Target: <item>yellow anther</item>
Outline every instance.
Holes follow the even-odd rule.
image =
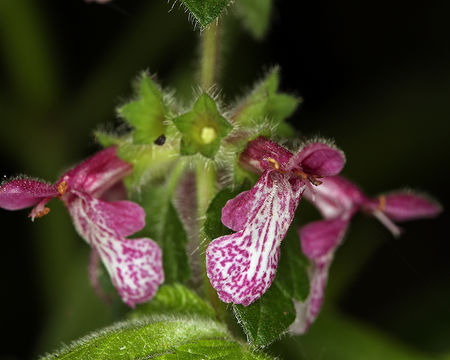
[[[385,195],[380,195],[378,199],[379,201],[378,209],[382,212],[385,210],[386,206],[386,199]]]
[[[63,180],[58,186],[58,193],[61,195],[59,196],[63,196],[67,190],[68,186],[67,182]]]
[[[275,170],[279,170],[280,168],[280,166],[278,162],[276,162],[278,161],[270,157],[266,159],[268,160],[267,161],[272,165]]]
[[[35,218],[40,218],[46,215],[50,212],[50,208],[44,207],[43,209],[36,213]]]
[[[209,144],[214,141],[217,137],[217,133],[215,129],[214,128],[209,126],[206,126],[202,128],[200,136],[204,144]]]

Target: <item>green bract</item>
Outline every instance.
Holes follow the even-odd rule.
[[[218,17],[225,7],[229,4],[231,0],[182,0],[183,3],[194,17],[202,26],[206,26],[210,23],[217,17]]]
[[[163,94],[157,84],[151,80],[149,76],[144,73],[137,82],[136,90],[136,100],[130,102],[118,108],[118,114],[126,120],[134,128],[133,135],[133,143],[138,144],[151,144],[160,136],[164,134],[166,117],[168,113],[168,109],[164,102]]]
[[[118,136],[105,133],[99,131],[95,133],[98,142],[105,147],[116,145],[118,146],[117,155],[122,159],[133,165],[133,173],[130,177],[128,184],[134,187],[139,187],[153,180],[165,175],[176,159],[178,154],[178,150],[172,142],[168,141],[162,146],[152,144],[144,145],[146,144],[138,145],[134,144],[131,136]]]
[[[182,135],[180,150],[181,155],[191,155],[199,153],[208,158],[214,158],[220,147],[222,139],[232,130],[232,126],[228,122],[218,111],[215,101],[204,92],[196,101],[191,111],[174,119],[174,123]]]
[[[268,120],[273,125],[277,126],[277,134],[281,136],[292,136],[293,131],[290,126],[285,121],[296,109],[301,101],[298,97],[278,92],[279,82],[279,68],[275,66],[262,81],[255,86],[253,91],[237,105],[232,116],[232,121],[244,127],[253,127],[264,123]]]

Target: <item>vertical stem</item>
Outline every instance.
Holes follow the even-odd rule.
[[[206,217],[206,212],[210,203],[217,191],[217,175],[213,164],[209,164],[203,159],[198,159],[195,166],[197,193],[198,236],[202,270],[202,279],[204,295],[209,300],[216,312],[218,318],[225,318],[225,309],[223,305],[219,300],[215,290],[211,285],[207,276],[206,269],[206,251],[208,244],[204,231],[204,224]],[[216,20],[205,29],[201,35],[201,59],[200,82],[203,91],[209,90],[215,83],[217,79],[217,71],[219,59],[219,29],[218,20]]]
[[[223,310],[221,306],[215,290],[212,287],[207,276],[206,269],[206,250],[209,243],[206,240],[203,228],[206,216],[206,212],[209,204],[217,191],[216,171],[213,166],[208,164],[204,161],[198,161],[196,165],[197,196],[198,212],[198,220],[199,252],[201,257],[203,290],[206,298],[209,300],[219,317],[223,317]]]
[[[211,23],[203,32],[201,36],[201,73],[201,77],[200,81],[203,90],[208,90],[214,84],[216,80],[218,63],[219,53],[219,44],[218,40],[219,34],[219,29],[218,20]]]

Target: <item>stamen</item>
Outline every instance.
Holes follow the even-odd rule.
[[[35,218],[40,218],[46,215],[50,212],[50,208],[46,207],[43,208],[43,209],[36,213]]]
[[[295,173],[294,174],[298,176],[304,180],[307,180],[308,179],[308,175],[302,171],[298,170],[297,170],[293,172]]]
[[[58,193],[61,195],[59,196],[63,196],[67,190],[68,186],[67,182],[63,180],[58,186]]]
[[[322,184],[323,182],[319,180],[317,176],[308,176],[308,179],[313,185],[318,186]]]
[[[382,211],[383,213],[386,208],[386,199],[385,195],[380,195],[378,199],[379,201],[378,210]]]
[[[321,181],[317,179],[322,177],[314,175],[309,175],[302,171],[298,170],[297,170],[293,172],[295,173],[294,174],[304,180],[309,180],[313,185],[317,186],[322,184],[322,181]]]
[[[268,160],[267,161],[272,165],[275,170],[279,170],[280,169],[280,165],[279,165],[278,161],[270,157],[266,159]]]

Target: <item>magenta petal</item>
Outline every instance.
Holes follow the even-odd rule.
[[[377,209],[383,212],[393,221],[404,221],[437,216],[442,211],[442,207],[435,201],[426,196],[409,191],[407,192],[401,192],[393,193],[382,196],[378,199],[369,201],[368,206],[373,210]]]
[[[365,197],[359,188],[349,181],[340,176],[325,177],[319,186],[313,187],[308,187],[305,191],[304,196],[315,206],[316,206],[324,218],[333,218],[340,215],[344,212],[353,212],[357,211],[360,205],[365,201]]]
[[[302,250],[305,255],[310,259],[315,261],[319,261],[321,257],[326,256],[331,252],[334,252],[336,248],[340,243],[344,236],[349,222],[349,216],[332,219],[313,222],[302,227],[299,232]]]
[[[17,179],[15,180],[7,181],[0,186],[0,208],[8,210],[17,210],[26,208],[37,204],[46,198],[48,200],[58,195],[58,192],[56,186],[35,180],[27,179]]]
[[[123,207],[125,212],[131,210],[127,217],[137,209],[130,206],[130,202],[120,202],[109,204],[85,194],[77,192],[77,198],[67,205],[77,231],[99,254],[113,282],[124,302],[131,306],[148,300],[154,295],[158,287],[164,280],[162,264],[161,250],[155,242],[148,238],[136,239],[127,239],[119,234],[129,232],[134,225],[127,227],[117,221],[112,221],[113,216],[117,216],[116,211]]]
[[[296,303],[296,310],[298,319],[290,329],[295,333],[300,334],[304,333],[315,319],[319,313],[323,302],[328,275],[328,270],[334,256],[334,252],[343,239],[350,220],[350,214],[345,214],[343,217],[327,220],[313,222],[301,228],[299,232],[302,250],[305,255],[312,261],[308,274],[310,279],[310,292],[307,299],[304,303]]]
[[[221,219],[223,224],[229,228],[234,231],[239,231],[243,229],[245,225],[248,221],[251,216],[254,216],[251,211],[255,206],[254,202],[256,198],[255,193],[258,189],[257,187],[253,187],[251,190],[245,191],[239,194],[234,198],[228,201],[222,210],[222,214]]]
[[[116,147],[110,147],[99,152],[84,161],[72,169],[67,172],[61,177],[60,181],[65,181],[70,189],[74,189],[82,191],[96,197],[101,197],[105,191],[109,189],[124,177],[131,173],[132,169],[132,165],[123,161],[116,156]]]
[[[258,299],[270,286],[275,275],[279,257],[279,247],[291,223],[303,189],[301,181],[295,182],[292,186],[284,175],[274,171],[266,171],[252,189],[246,194],[253,194],[251,209],[242,203],[247,212],[245,224],[239,223],[239,220],[231,220],[233,224],[242,226],[242,230],[234,234],[220,237],[209,244],[206,254],[207,274],[220,299],[225,302],[239,304],[246,306]],[[242,213],[236,206],[234,207],[238,214]]]
[[[338,174],[343,168],[345,161],[344,155],[340,150],[323,143],[312,143],[305,146],[298,154],[294,155],[290,162],[290,170],[298,167],[308,174],[320,176],[330,176]]]
[[[243,167],[252,171],[261,172],[267,169],[272,169],[273,165],[267,161],[271,158],[278,162],[282,170],[287,165],[292,156],[292,153],[283,147],[263,137],[258,137],[257,139],[250,141],[240,157],[240,162]]]

